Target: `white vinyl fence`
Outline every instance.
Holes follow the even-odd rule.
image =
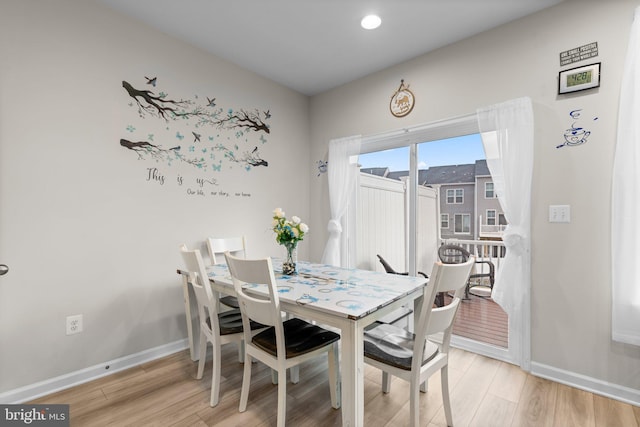
[[[403,272],[408,271],[408,203],[409,197],[406,182],[360,173],[360,186],[357,199],[356,240],[356,268],[380,271],[385,271],[375,255],[380,254],[396,271]],[[418,192],[417,257],[417,270],[430,274],[433,263],[437,259],[438,233],[437,193],[433,188],[419,187]]]

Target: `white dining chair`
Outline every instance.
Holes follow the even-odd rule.
[[[188,276],[188,282],[192,288],[196,297],[200,327],[198,368],[196,378],[202,379],[204,371],[208,342],[212,345],[213,353],[212,386],[210,400],[210,406],[215,406],[219,403],[221,367],[221,346],[230,343],[236,343],[240,346],[244,338],[242,317],[239,308],[219,313],[215,294],[208,282],[205,265],[199,250],[188,250],[186,245],[181,245],[180,249]],[[257,330],[266,328],[265,326],[252,322],[249,327],[249,335],[254,334]]]
[[[224,261],[224,253],[228,251],[235,256],[246,258],[246,240],[244,236],[239,236],[235,237],[226,237],[222,238],[216,237],[208,237],[206,242],[212,266]],[[220,302],[229,307],[238,308],[238,302],[235,296],[228,296],[220,296]]]
[[[277,373],[278,393],[277,426],[284,427],[286,418],[286,375],[287,369],[293,368],[308,360],[327,353],[328,359],[331,404],[333,408],[340,408],[338,356],[338,342],[340,338],[338,334],[298,318],[293,318],[283,321],[275,276],[270,258],[252,260],[238,258],[226,252],[227,265],[232,278],[242,314],[243,325],[248,325],[252,320],[271,327],[253,336],[245,331],[245,361],[239,409],[241,413],[246,410],[250,386],[252,358],[264,363]],[[257,285],[267,285],[268,296],[261,294],[257,296],[249,290]]]
[[[447,426],[453,425],[448,386],[448,364],[449,348],[454,318],[462,297],[475,260],[471,256],[466,262],[459,264],[444,264],[439,261],[434,264],[428,284],[425,288],[418,318],[415,324],[415,335],[394,325],[380,324],[364,332],[364,362],[382,370],[382,391],[387,394],[390,390],[390,376],[398,377],[410,383],[410,426],[417,427],[420,421],[419,412],[420,405],[419,398],[420,391],[426,391],[426,382],[431,375],[440,370],[443,402]],[[442,292],[454,292],[454,296],[449,304],[434,308],[433,304],[436,294]],[[431,340],[432,335],[442,333],[442,342],[439,344]]]

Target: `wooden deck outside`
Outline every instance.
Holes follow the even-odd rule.
[[[468,300],[463,300],[456,315],[453,331],[455,335],[506,348],[508,347],[508,318],[506,313],[491,299],[470,295]]]

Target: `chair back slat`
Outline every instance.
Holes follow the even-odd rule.
[[[434,267],[434,271],[437,267],[439,271],[439,278],[436,282],[434,288],[434,292],[452,292],[465,287],[470,274],[475,262],[475,257],[469,256],[464,262],[451,264],[435,262]],[[432,273],[432,278],[434,273]]]
[[[264,325],[273,326],[280,325],[282,328],[282,321],[280,313],[280,304],[274,275],[271,260],[270,258],[249,260],[236,257],[226,252],[225,257],[233,282],[242,313],[247,315],[250,319],[258,322]],[[268,299],[261,296],[251,295],[251,288],[257,285],[266,285],[269,291],[269,295]]]
[[[460,303],[460,299],[458,298],[452,302],[443,307],[435,308],[432,309],[428,325],[426,331],[426,336],[445,331],[449,326],[453,324],[453,321]]]
[[[243,235],[242,237],[217,238],[211,237],[207,238],[207,245],[212,264],[217,264],[224,261],[223,253],[228,252],[235,256],[246,257],[246,241]]]
[[[186,246],[182,244],[181,249],[182,258],[188,273],[188,281],[195,294],[201,326],[214,333],[219,330],[218,319],[218,308],[216,295],[208,283],[208,277],[203,259],[199,250],[188,250]],[[211,323],[211,329],[206,322],[207,317]]]
[[[450,331],[459,303],[475,260],[471,255],[465,262],[458,264],[446,264],[440,261],[434,263],[429,283],[424,293],[424,299],[416,327],[415,347],[419,353],[424,351],[426,341],[428,336],[439,332],[445,332],[443,345],[444,349],[449,347]],[[442,307],[434,308],[433,304],[436,294],[441,292],[455,292],[454,297],[450,303]],[[424,356],[423,354],[414,354],[415,369],[419,369]]]

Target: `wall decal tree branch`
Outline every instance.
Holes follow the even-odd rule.
[[[158,116],[168,120],[167,114],[169,113],[176,114],[176,107],[188,105],[188,101],[183,101],[165,100],[159,96],[155,96],[153,92],[148,90],[140,90],[136,89],[127,82],[122,80],[122,85],[128,93],[136,102],[139,108],[139,113],[146,112],[150,114]]]
[[[137,108],[139,117],[151,116],[162,119],[167,123],[167,132],[171,122],[178,122],[194,127],[190,130],[195,139],[181,151],[181,145],[165,150],[161,145],[152,143],[154,134],[148,134],[148,140],[134,141],[124,138],[119,141],[121,146],[135,152],[139,159],[151,158],[171,164],[172,160],[178,160],[206,170],[210,161],[212,170],[221,171],[222,160],[217,159],[213,152],[218,151],[222,152],[226,160],[233,164],[242,164],[247,171],[259,166],[268,167],[268,162],[260,157],[258,145],[268,142],[264,136],[270,134],[270,126],[265,122],[271,118],[270,110],[265,111],[241,109],[237,111],[228,108],[226,115],[223,108],[217,106],[215,97],[206,96],[206,103],[199,105],[197,94],[195,100],[170,98],[162,91],[157,94],[151,90],[135,88],[132,84],[123,80],[122,86],[133,101],[129,105]],[[230,148],[219,142],[207,147],[207,143],[213,143],[220,135],[207,135],[206,127],[233,132],[237,142]],[[250,151],[239,147],[249,141],[249,134],[254,132],[261,134],[256,146]],[[180,129],[174,134],[184,145],[184,129]],[[145,77],[147,84],[156,87],[159,79]],[[126,130],[133,134],[139,126],[128,125]]]
[[[152,144],[146,141],[133,142],[125,139],[120,139],[120,145],[137,153],[139,159],[144,159],[146,154],[157,160],[169,161],[177,159],[202,169],[207,164],[204,158],[196,159],[198,158],[188,159],[178,151],[182,148],[178,146],[168,149],[164,149],[157,145]]]

